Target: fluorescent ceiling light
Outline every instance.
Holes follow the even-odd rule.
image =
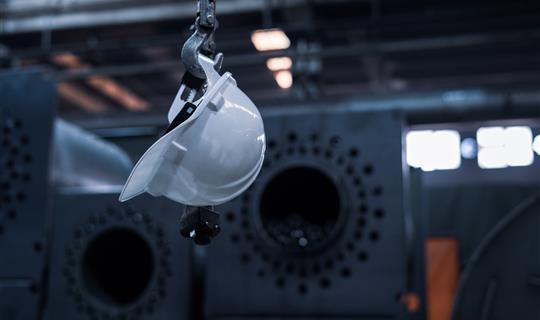
[[[258,51],[263,51],[282,50],[286,49],[290,47],[290,41],[284,31],[280,29],[266,29],[262,30],[257,30],[253,32],[251,36],[251,40],[253,44]]]
[[[531,128],[524,126],[515,126],[506,128],[500,127],[487,127],[479,128],[477,132],[478,150],[478,163],[481,168],[489,169],[502,168],[513,166],[527,166],[533,163],[534,159],[533,148],[533,138]]]
[[[126,87],[111,78],[94,74],[86,79],[86,83],[93,88],[120,104],[127,109],[133,111],[147,111],[150,107],[150,103]],[[51,59],[55,64],[68,69],[82,70],[83,69],[91,69],[90,65],[84,62],[77,56],[71,53],[58,53],[51,57]],[[84,91],[73,86],[65,86],[60,92],[69,96],[69,101],[78,101],[83,104],[78,104],[85,109],[89,110],[87,105],[89,100],[87,99],[89,95],[85,94],[81,99],[74,100],[74,95],[83,93]],[[101,110],[103,106],[98,106],[93,110]]]
[[[440,130],[436,131],[428,130],[422,130],[420,131],[412,131],[407,134],[406,141],[407,163],[413,167],[420,168],[424,171],[443,170],[455,169],[460,167],[461,163],[460,140],[460,136],[458,132],[453,130]]]
[[[287,57],[278,57],[276,58],[271,58],[267,60],[266,65],[269,70],[274,71],[287,70],[291,69],[293,63],[291,58]]]
[[[291,88],[293,83],[293,79],[291,71],[279,71],[274,74],[275,80],[279,87],[283,89],[287,89]]]

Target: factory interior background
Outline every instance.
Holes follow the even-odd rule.
[[[260,174],[251,186],[239,196],[213,209],[219,214],[221,231],[208,245],[198,245],[179,233],[183,204],[146,194],[122,203],[117,198],[136,161],[168,128],[168,113],[185,71],[180,51],[191,34],[197,11],[197,0],[0,0],[0,320],[102,320],[161,319],[174,320],[293,319],[540,320],[540,0],[499,1],[295,0],[216,0],[215,48],[224,55],[222,71],[231,72],[240,89],[256,104],[264,122],[266,150]]]

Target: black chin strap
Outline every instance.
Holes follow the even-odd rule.
[[[193,102],[200,98],[204,92],[203,88],[206,80],[198,78],[194,76],[189,72],[185,72],[184,76],[183,76],[180,89],[181,95],[180,97],[185,103],[181,109],[167,128],[164,135],[168,133],[181,124],[185,121],[193,114],[197,107]]]

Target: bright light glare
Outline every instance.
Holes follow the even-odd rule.
[[[277,71],[274,76],[276,82],[280,88],[284,89],[288,89],[292,87],[293,81],[292,73],[289,71]]]
[[[477,147],[477,143],[475,139],[471,138],[465,138],[461,143],[461,154],[463,158],[468,159],[474,159],[477,155],[478,152]]]
[[[533,143],[533,149],[540,157],[540,135],[539,135],[535,137]]]
[[[493,147],[503,145],[505,129],[502,127],[485,127],[477,129],[477,141],[479,146],[484,147]]]
[[[478,163],[481,168],[491,169],[496,168],[504,168],[510,166],[527,166],[533,163],[534,159],[532,144],[532,132],[530,128],[525,126],[504,127],[487,127],[478,129],[477,134],[478,148],[479,146],[478,157]]]
[[[504,148],[480,148],[478,155],[478,164],[480,168],[488,169],[504,168],[508,166],[505,158],[505,152]]]
[[[290,41],[284,31],[280,29],[267,29],[263,30],[257,30],[253,32],[251,36],[251,40],[256,49],[259,51],[284,50],[290,47]]]
[[[293,63],[291,58],[287,57],[278,57],[276,58],[271,58],[267,60],[266,65],[269,70],[274,71],[286,70],[291,69]]]
[[[407,158],[407,162],[410,166],[420,168],[425,171],[456,169],[461,165],[460,142],[460,136],[458,132],[453,130],[440,130],[436,131],[426,130],[420,131],[412,131],[407,134],[406,138]]]

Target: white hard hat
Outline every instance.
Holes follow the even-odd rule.
[[[125,201],[145,192],[155,196],[164,196],[174,201],[191,206],[204,206],[217,205],[233,199],[247,189],[257,177],[263,163],[266,145],[263,122],[260,113],[252,101],[237,87],[236,82],[229,72],[221,76],[214,70],[214,61],[200,54],[199,61],[205,72],[207,79],[207,88],[205,94],[193,104],[186,103],[179,92],[169,113],[171,125],[167,133],[151,146],[135,166],[120,195],[120,201]],[[189,116],[185,120],[175,124],[174,118],[181,114]]]

